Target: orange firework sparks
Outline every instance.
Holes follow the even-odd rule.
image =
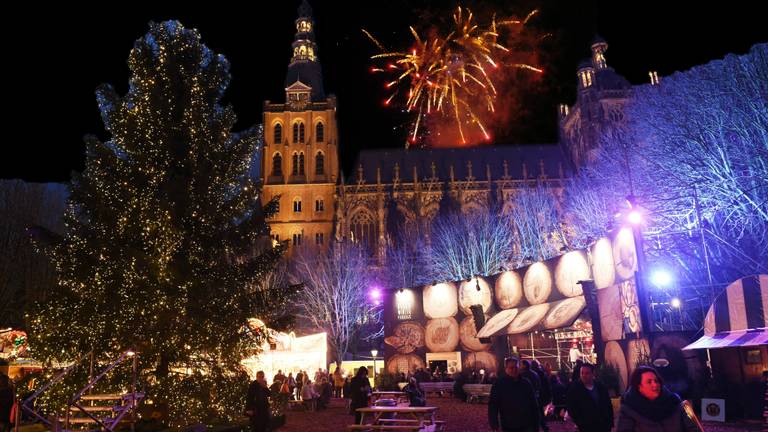
[[[541,69],[528,64],[519,63],[505,64],[502,59],[510,50],[498,42],[500,26],[523,26],[538,11],[533,11],[523,20],[504,20],[497,22],[494,18],[488,27],[482,27],[476,22],[472,12],[459,6],[453,14],[454,29],[445,37],[433,36],[424,39],[410,26],[410,30],[414,38],[414,47],[407,52],[389,51],[367,31],[362,30],[382,52],[371,57],[375,60],[387,59],[391,61],[386,68],[372,68],[373,72],[395,73],[395,77],[384,86],[394,92],[385,100],[385,106],[389,104],[398,93],[406,93],[405,105],[406,109],[417,114],[410,135],[410,142],[415,142],[424,116],[438,113],[443,116],[451,116],[456,125],[462,145],[467,143],[464,130],[467,125],[477,127],[488,141],[490,136],[480,118],[473,108],[479,100],[488,112],[494,112],[494,104],[497,94],[490,72],[502,66],[507,66],[542,73]]]

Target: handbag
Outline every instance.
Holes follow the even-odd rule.
[[[10,415],[9,419],[11,424],[15,424],[18,413],[19,408],[18,403],[16,399],[14,399],[14,401],[10,411]]]

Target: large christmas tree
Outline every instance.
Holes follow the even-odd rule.
[[[286,324],[269,319],[288,302],[293,291],[264,286],[263,279],[284,253],[282,245],[272,246],[265,221],[275,205],[260,206],[258,186],[249,175],[260,137],[255,127],[239,133],[231,132],[236,120],[232,107],[218,104],[230,80],[228,61],[202,45],[198,31],[186,29],[177,21],[150,24],[150,32],[136,42],[128,60],[132,74],[128,93],[120,97],[109,84],[97,88],[97,99],[106,131],[112,136],[106,142],[88,136],[85,172],[73,178],[71,196],[65,216],[66,236],[49,248],[59,275],[59,288],[27,315],[34,355],[41,360],[70,360],[91,350],[104,362],[130,347],[139,350],[140,368],[151,398],[169,401],[172,417],[186,416],[186,421],[204,420],[228,410],[242,410],[242,406],[224,406],[225,388],[254,340],[242,332],[248,317],[259,316],[273,328]],[[219,400],[189,401],[193,389],[213,394]],[[203,371],[180,379],[173,371]]]

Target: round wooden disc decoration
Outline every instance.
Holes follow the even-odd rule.
[[[553,329],[567,326],[571,324],[578,316],[586,305],[586,302],[584,296],[580,296],[556,302],[551,305],[550,310],[544,319],[542,325],[547,329]]]
[[[637,268],[637,259],[635,251],[633,234],[631,228],[622,228],[613,240],[613,257],[617,276],[621,280],[625,280],[633,277]]]
[[[513,309],[503,310],[493,316],[488,320],[486,322],[482,329],[477,334],[478,337],[490,337],[502,330],[514,319],[519,311],[516,307]]]
[[[628,307],[637,304],[636,287],[634,280],[630,279],[619,284],[620,293],[621,295],[622,307]]]
[[[517,334],[526,332],[539,324],[547,313],[550,307],[550,303],[545,303],[543,304],[535,305],[521,310],[507,328],[507,334]]]
[[[399,353],[408,354],[424,346],[424,328],[418,323],[411,321],[403,322],[398,324],[390,336],[385,337],[385,343],[395,348]]]
[[[501,309],[510,309],[518,305],[523,296],[522,279],[518,273],[514,271],[506,271],[497,278],[495,285],[495,297],[497,306]]]
[[[628,343],[626,357],[627,355],[628,370],[632,371],[642,364],[648,364],[651,360],[651,353],[648,341],[644,338],[640,339],[630,340]]]
[[[458,296],[456,286],[452,283],[447,282],[428,286],[423,290],[423,304],[425,316],[429,319],[438,318],[445,318],[455,316],[458,311]]]
[[[386,362],[386,368],[389,373],[394,374],[401,372],[406,374],[411,373],[420,368],[425,368],[425,361],[420,356],[413,354],[396,354],[388,359]]]
[[[523,286],[526,299],[532,305],[540,304],[545,302],[551,293],[552,289],[552,276],[547,266],[540,261],[529,266],[524,276]]]
[[[477,304],[483,305],[483,313],[487,313],[492,303],[492,297],[489,284],[481,277],[477,277],[461,283],[459,293],[459,306],[465,315],[471,315],[472,313],[470,306]]]
[[[604,289],[614,284],[616,270],[614,265],[612,245],[608,238],[602,238],[594,244],[592,251],[592,272],[595,285],[597,289]]]
[[[462,347],[467,351],[484,351],[490,349],[492,345],[491,343],[481,343],[477,335],[474,317],[472,316],[468,316],[461,321],[460,328],[460,342]],[[489,319],[486,315],[486,321]]]
[[[617,368],[619,372],[620,390],[623,393],[628,383],[627,366],[626,358],[620,345],[616,341],[611,341],[606,344],[605,351],[605,359],[606,363],[611,364]]]
[[[425,336],[426,345],[430,352],[449,352],[454,351],[459,342],[459,326],[457,321],[452,317],[444,318],[434,319],[427,321]]]
[[[598,291],[597,295],[598,299],[598,308],[600,319],[600,323],[601,333],[603,341],[618,340],[622,338],[623,334],[623,312],[621,302],[619,285],[613,285],[605,289]]]
[[[495,355],[487,351],[483,351],[479,352],[465,353],[464,356],[463,366],[464,370],[473,370],[479,371],[480,369],[484,369],[486,374],[492,372],[496,373],[497,371],[498,363]]]
[[[586,256],[582,251],[573,251],[562,256],[558,261],[555,272],[555,280],[558,291],[566,297],[575,297],[583,294],[582,286],[577,282],[591,279],[590,271]]]

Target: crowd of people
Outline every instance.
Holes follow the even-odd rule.
[[[410,406],[426,406],[426,395],[420,383],[436,380],[454,380],[455,397],[465,397],[461,388],[466,383],[491,384],[488,408],[488,421],[492,430],[523,432],[548,431],[546,417],[562,420],[568,417],[581,432],[640,432],[651,431],[674,432],[701,432],[700,424],[696,418],[687,413],[679,396],[664,386],[663,377],[651,366],[640,366],[633,371],[628,388],[622,396],[618,419],[614,419],[614,412],[608,389],[595,377],[595,365],[579,362],[575,365],[571,376],[553,373],[549,364],[542,365],[536,360],[509,358],[504,361],[504,373],[499,377],[481,370],[455,374],[450,378],[425,368],[416,370],[411,374],[402,374],[397,378],[407,383],[402,389],[408,397]],[[246,412],[251,418],[254,432],[263,431],[264,414],[269,412],[269,398],[273,393],[284,394],[291,399],[304,401],[310,409],[323,409],[333,396],[349,399],[349,412],[356,415],[355,422],[359,424],[360,416],[356,409],[368,406],[372,391],[366,367],[359,367],[354,377],[344,376],[338,368],[331,376],[322,370],[316,371],[314,384],[305,371],[299,372],[295,378],[289,373],[287,377],[280,371],[275,375],[272,386],[267,387],[263,372],[259,372],[249,391]]]
[[[606,387],[595,378],[595,366],[588,363],[579,363],[575,366],[570,383],[564,384],[559,376],[548,371],[547,365],[543,368],[535,361],[507,358],[505,362],[504,375],[493,384],[488,405],[489,424],[492,430],[527,432],[548,431],[543,407],[551,405],[556,416],[566,414],[575,424],[580,432],[610,432],[615,427],[616,432],[644,432],[649,431],[672,432],[701,432],[700,424],[696,418],[687,414],[679,396],[665,387],[662,378],[654,367],[640,366],[632,372],[629,389],[622,395],[618,421],[614,419],[613,407]]]

